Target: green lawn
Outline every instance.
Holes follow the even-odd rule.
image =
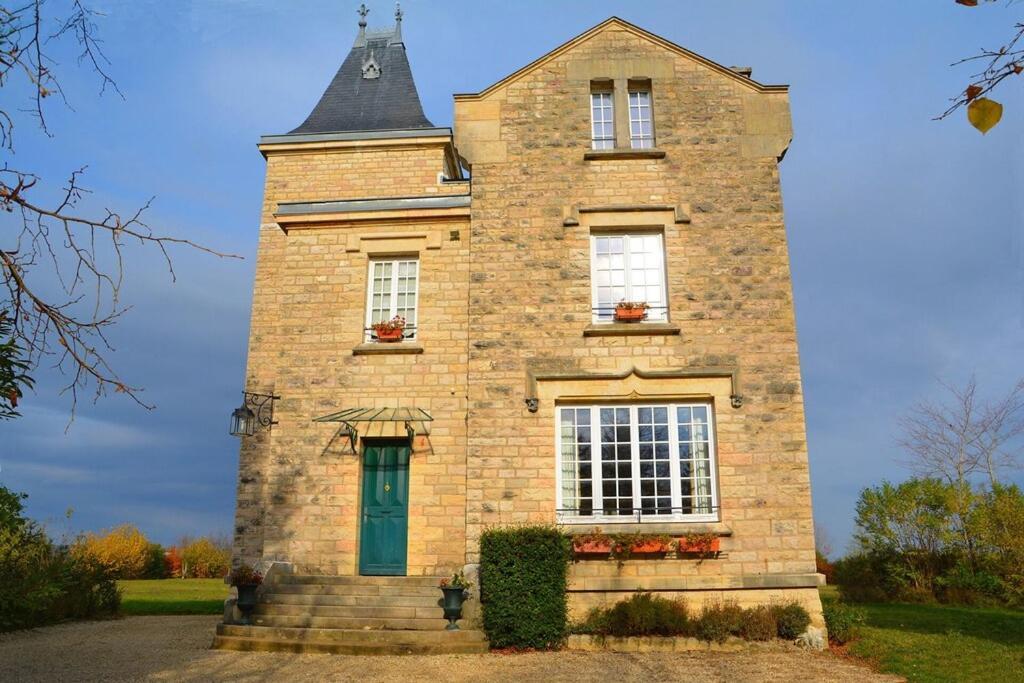
[[[126,580],[117,582],[123,591],[122,612],[127,615],[219,614],[223,612],[223,603],[228,594],[229,589],[222,579],[166,579],[162,580]]]
[[[994,682],[1024,681],[1024,611],[914,604],[873,604],[863,606],[867,616],[867,624],[862,630],[862,637],[849,647],[851,654],[871,661],[879,670],[904,676],[911,682]],[[825,601],[837,599],[835,591],[830,587],[822,590],[822,597]]]

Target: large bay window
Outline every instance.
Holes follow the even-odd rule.
[[[668,520],[691,521],[714,521],[718,511],[711,405],[703,403],[679,404],[564,406],[557,409],[558,458],[557,479],[557,504],[559,520],[565,522],[618,522]]]
[[[592,234],[592,284],[593,318],[595,322],[610,322],[614,317],[616,304],[622,301],[641,302],[648,304],[647,321],[663,321],[667,319],[667,308],[666,283],[661,233],[631,233],[627,234]]]
[[[396,259],[375,259],[370,261],[369,269],[368,296],[366,319],[366,337],[368,341],[375,341],[373,325],[392,320],[397,316],[403,318],[405,323],[403,337],[408,340],[416,337],[417,319],[418,259],[408,257]]]

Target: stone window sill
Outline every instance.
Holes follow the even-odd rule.
[[[663,150],[650,148],[648,149],[643,149],[621,148],[623,149],[599,150],[589,150],[584,153],[584,160],[590,161],[601,160],[642,159],[660,159],[666,157],[666,152]]]
[[[368,342],[357,346],[352,350],[353,355],[391,355],[414,354],[422,354],[424,350],[421,344],[414,342],[398,342],[390,343]]]
[[[660,534],[680,536],[688,534],[713,534],[723,537],[731,537],[733,533],[732,529],[724,523],[718,522],[676,522],[611,523],[594,524],[562,522],[558,525],[566,533],[570,535],[587,535],[601,532],[608,533],[637,533]]]
[[[591,324],[584,328],[583,337],[616,336],[667,336],[680,335],[681,327],[670,323],[642,322],[633,322],[631,323],[619,323]]]

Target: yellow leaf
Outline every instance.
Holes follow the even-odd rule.
[[[983,134],[987,133],[991,129],[998,124],[1001,118],[1003,110],[1003,106],[999,103],[986,98],[980,98],[971,102],[967,108],[968,119],[971,124]]]

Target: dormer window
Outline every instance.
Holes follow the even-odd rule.
[[[615,145],[615,134],[613,92],[610,83],[604,84],[596,84],[592,86],[591,97],[592,132],[592,147],[597,150],[614,149]]]
[[[370,80],[379,78],[381,74],[381,68],[374,55],[371,49],[370,57],[362,64],[362,78]]]

